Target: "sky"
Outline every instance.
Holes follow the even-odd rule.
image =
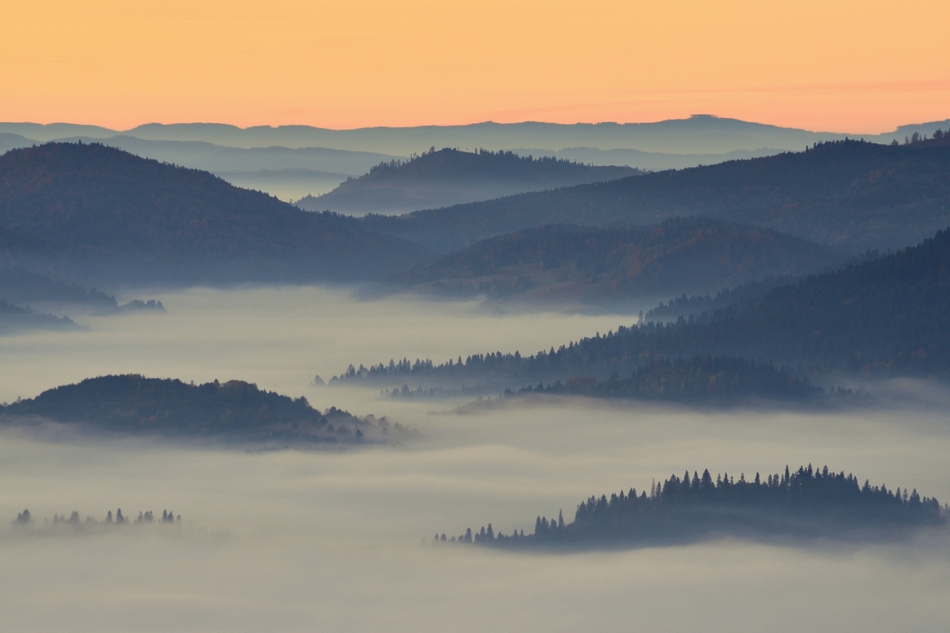
[[[866,133],[889,131],[902,124],[950,118],[950,47],[947,36],[950,6],[946,1],[810,0],[763,2],[756,0],[584,0],[323,1],[301,0],[94,0],[0,0],[4,37],[0,39],[0,120],[97,124],[122,129],[149,122],[224,122],[241,126],[299,124],[336,128],[537,120],[566,123],[603,121],[644,122],[704,113],[815,130]]]

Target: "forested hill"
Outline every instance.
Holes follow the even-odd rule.
[[[424,361],[383,364],[347,371],[339,380],[366,381],[376,385],[438,387],[486,384],[500,390],[587,375],[603,380],[615,372],[623,379],[654,359],[702,356],[740,356],[751,359],[875,374],[950,377],[950,228],[915,246],[860,264],[817,275],[775,289],[739,308],[726,308],[674,323],[635,325],[531,355],[492,353],[471,355],[464,360],[437,365]]]
[[[637,297],[655,299],[681,293],[712,292],[769,276],[806,274],[841,261],[834,250],[768,229],[722,222],[705,218],[679,218],[666,221],[650,229],[549,225],[484,240],[469,248],[432,260],[415,262],[385,278],[397,287],[435,294],[517,297],[534,303],[593,302],[614,302]]]
[[[652,226],[670,217],[700,215],[772,228],[827,245],[839,245],[857,253],[869,248],[890,249],[912,244],[950,224],[950,146],[924,143],[887,146],[857,141],[822,143],[807,151],[652,174],[439,209],[422,211],[396,218],[368,217],[363,225],[424,244],[444,254],[486,238],[545,224],[571,223],[596,226],[617,223]]]
[[[80,423],[93,431],[130,435],[149,435],[188,438],[200,437],[253,442],[290,441],[307,443],[385,441],[406,431],[399,424],[390,425],[386,419],[360,418],[332,407],[322,413],[312,408],[304,397],[296,399],[259,389],[255,384],[234,380],[223,383],[187,384],[179,380],[147,378],[139,375],[114,375],[94,378],[48,390],[34,398],[0,406],[0,423],[16,424],[25,416],[37,416],[68,424]]]
[[[817,538],[849,541],[888,540],[910,537],[922,528],[945,528],[947,507],[942,508],[936,498],[923,497],[915,490],[887,489],[886,485],[872,486],[867,479],[862,485],[854,475],[807,466],[791,472],[786,465],[784,472],[750,477],[719,474],[714,481],[708,470],[671,477],[638,494],[634,488],[598,498],[593,496],[579,504],[572,521],[566,524],[562,511],[557,518],[536,517],[533,533],[518,529],[508,534],[489,525],[474,533],[470,529],[457,537],[436,536],[436,542],[470,543],[503,548],[585,549],[683,544],[713,538],[744,538],[762,541],[780,540],[802,542]]]
[[[368,174],[344,182],[332,191],[318,197],[307,197],[296,204],[302,208],[314,211],[326,210],[358,214],[403,212],[449,206],[455,204],[491,199],[529,191],[536,191],[593,182],[607,181],[638,174],[637,170],[628,167],[590,166],[549,157],[540,158],[524,157],[505,151],[494,152],[482,150],[471,152],[447,149],[428,151],[407,161],[394,161],[377,165]]]
[[[89,278],[102,282],[151,282],[292,281],[323,279],[366,279],[423,254],[424,249],[399,239],[362,230],[337,217],[309,213],[261,193],[236,188],[208,173],[164,164],[101,145],[53,143],[37,147],[13,150],[0,157],[0,256],[6,263],[29,264],[40,262],[83,273]]]

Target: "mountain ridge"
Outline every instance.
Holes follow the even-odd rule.
[[[428,253],[425,249],[401,240],[369,232],[330,216],[308,213],[265,194],[236,188],[210,173],[172,166],[100,145],[56,143],[11,151],[0,158],[0,257],[13,266],[40,263],[63,268],[101,283],[169,281],[174,283],[332,280],[374,279],[381,271]]]
[[[495,152],[480,150],[469,152],[449,148],[433,149],[404,161],[393,160],[376,165],[367,173],[357,178],[347,180],[331,191],[318,197],[309,196],[295,203],[298,207],[314,211],[327,210],[352,214],[404,212],[496,198],[528,191],[536,191],[592,182],[606,181],[639,174],[637,170],[626,167],[608,166],[597,167],[551,158],[536,158],[519,156],[511,152]]]
[[[520,194],[494,200],[420,211],[397,217],[366,216],[361,222],[369,229],[411,240],[443,253],[472,245],[479,240],[544,224],[571,223],[592,226],[615,224],[651,226],[671,217],[702,215],[722,220],[768,227],[819,243],[849,249],[853,254],[870,249],[891,249],[914,243],[950,224],[950,146],[916,145],[888,146],[856,141],[837,141],[818,145],[805,151],[643,175],[549,191]]]

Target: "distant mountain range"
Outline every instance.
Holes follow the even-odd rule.
[[[567,148],[627,149],[676,154],[720,154],[734,151],[767,148],[798,151],[817,142],[856,138],[882,143],[900,141],[916,132],[922,135],[932,135],[934,130],[950,128],[950,120],[903,126],[886,134],[823,133],[697,114],[690,118],[647,123],[556,124],[533,122],[502,124],[489,122],[454,126],[428,126],[397,128],[376,127],[347,130],[334,130],[305,126],[263,126],[244,128],[221,124],[146,124],[123,132],[144,140],[181,141],[201,141],[227,146],[245,148],[279,146],[293,148],[320,147],[408,156],[433,147],[452,147],[473,151],[479,148],[494,150],[528,149],[555,151]],[[100,138],[115,136],[118,131],[100,127],[66,124],[1,123],[0,133],[12,133],[42,142],[77,136]]]
[[[393,214],[502,197],[530,191],[537,191],[585,183],[607,181],[639,174],[637,170],[626,167],[596,167],[558,159],[521,157],[511,152],[494,152],[482,150],[469,152],[446,149],[427,151],[406,161],[393,161],[376,165],[365,175],[345,182],[329,193],[316,197],[309,196],[295,203],[301,208],[313,211],[329,210],[354,215],[373,213]]]
[[[915,133],[932,136],[934,129],[950,127],[950,121],[904,126],[891,133],[872,135],[819,133],[706,116],[696,116],[686,119],[637,124],[588,124],[566,125],[538,123],[499,124],[483,123],[470,125],[332,130],[303,126],[239,128],[220,124],[145,125],[126,131],[72,124],[0,123],[0,152],[52,141],[97,141],[146,157],[215,173],[234,185],[270,193],[286,201],[325,194],[348,178],[363,175],[380,162],[405,159],[434,147],[448,147],[472,152],[481,149],[512,151],[523,156],[548,156],[599,166],[624,166],[653,171],[676,169],[770,155],[790,150],[798,151],[815,143],[852,137],[880,143],[902,141]]]
[[[681,293],[707,293],[770,276],[799,275],[829,266],[842,258],[834,250],[771,230],[701,218],[672,219],[650,229],[580,227],[572,225],[549,225],[484,240],[466,249],[431,260],[415,262],[385,278],[394,287],[441,295],[458,296],[486,295],[493,298],[515,299],[528,304],[585,305],[664,298]]]
[[[649,174],[391,217],[377,215],[355,218],[333,213],[310,213],[263,194],[236,188],[211,174],[148,160],[100,144],[62,143],[13,150],[0,157],[0,265],[50,273],[55,278],[100,287],[155,282],[177,285],[261,282],[378,281],[385,276],[399,287],[456,294],[520,295],[533,302],[569,300],[572,304],[635,296],[667,300],[674,294],[711,292],[749,280],[809,273],[870,246],[888,248],[914,242],[919,234],[950,223],[950,145],[942,139],[892,147],[851,141],[821,144],[808,151],[673,172]],[[508,153],[467,154],[450,149],[373,171],[367,182],[395,172],[397,182],[424,180],[432,162],[443,181],[455,171],[492,179],[505,170],[527,173],[614,173],[550,159],[527,160]],[[432,261],[436,249],[454,254]]]
[[[135,282],[207,283],[373,279],[391,268],[428,254],[425,249],[396,238],[363,230],[344,219],[305,212],[264,194],[236,188],[208,173],[164,164],[100,145],[59,143],[15,150],[0,156],[0,262],[32,269],[38,265],[69,271],[72,275],[111,284]]]
[[[700,215],[727,221],[764,226],[819,243],[858,252],[871,248],[889,249],[911,244],[950,224],[950,144],[916,144],[889,146],[857,141],[838,141],[818,145],[806,151],[652,174],[537,193],[527,193],[489,201],[417,212],[396,218],[372,216],[364,218],[362,227],[413,241],[444,253],[467,247],[482,239],[546,224],[570,223],[593,226],[620,225],[651,226],[671,217]]]

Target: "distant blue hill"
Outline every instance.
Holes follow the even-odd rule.
[[[942,134],[939,140],[893,146],[857,141],[838,141],[820,144],[803,151],[614,180],[417,212],[399,217],[368,217],[362,223],[364,227],[407,239],[442,252],[451,252],[490,237],[547,224],[652,226],[672,217],[700,216],[767,227],[816,242],[858,253],[870,248],[889,249],[913,244],[950,224],[950,134]]]
[[[608,181],[639,174],[637,170],[626,167],[606,166],[597,167],[549,157],[539,158],[525,157],[509,152],[476,151],[467,152],[446,148],[425,152],[406,161],[392,161],[376,165],[365,175],[345,182],[325,195],[304,198],[296,203],[299,207],[314,211],[327,210],[359,215],[370,213],[393,213],[448,206],[461,203],[497,198],[527,191],[537,191],[585,183]]]
[[[423,248],[390,236],[375,234],[337,218],[306,212],[264,194],[237,188],[211,174],[148,160],[99,144],[56,143],[10,151],[0,157],[0,261],[29,268],[40,265],[84,276],[100,284],[131,282],[195,283],[336,281],[369,279],[428,252]]]

